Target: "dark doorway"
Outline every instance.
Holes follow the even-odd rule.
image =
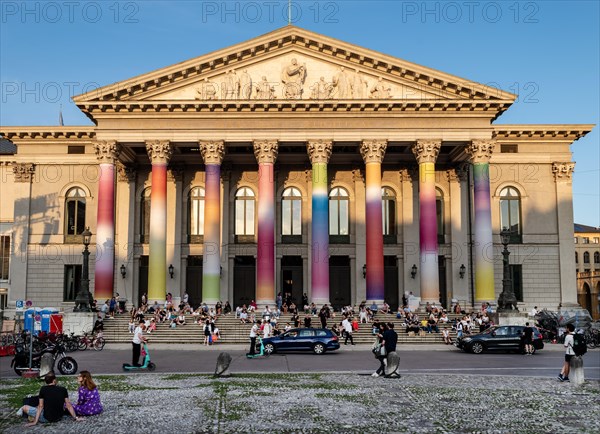
[[[190,306],[197,307],[202,303],[202,294],[203,260],[203,256],[188,256],[187,260],[186,277],[186,290],[188,294]]]
[[[439,299],[441,304],[443,308],[449,309],[448,300],[447,288],[446,281],[446,258],[443,256],[438,256],[438,261],[439,283]]]
[[[146,293],[146,301],[148,301],[148,283],[149,261],[149,256],[141,256],[139,260],[139,278],[137,304],[139,307],[141,304],[142,295]]]
[[[509,269],[513,288],[513,292],[518,302],[523,302],[523,298],[522,275],[522,264],[510,264]]]
[[[251,301],[255,299],[256,275],[256,259],[252,256],[236,256],[234,260],[234,307],[244,305],[248,306]]]
[[[329,258],[330,284],[330,301],[335,310],[340,310],[343,306],[351,305],[351,279],[350,260],[349,256],[332,256]]]
[[[399,299],[398,276],[398,271],[397,258],[394,256],[384,256],[384,301],[389,304],[390,308],[394,311],[396,311],[398,307]]]
[[[287,293],[291,294],[292,301],[298,306],[301,304],[303,292],[303,264],[301,256],[283,256],[281,260],[281,291],[284,298]]]

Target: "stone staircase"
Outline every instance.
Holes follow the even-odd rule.
[[[186,325],[170,328],[168,322],[157,325],[157,329],[148,336],[152,343],[177,344],[202,344],[204,338],[202,325],[194,323],[197,317],[186,314]],[[231,314],[221,316],[217,319],[216,324],[220,331],[221,339],[217,342],[225,344],[247,344],[249,340],[249,335],[251,324],[243,324]],[[133,337],[128,331],[129,316],[125,314],[116,315],[114,319],[104,319],[104,337],[108,343],[129,343]],[[398,344],[436,344],[443,343],[442,333],[433,333],[422,336],[408,336],[404,328],[400,326],[400,321],[393,315],[378,314],[375,318],[376,321],[391,321],[395,323],[398,336]],[[359,324],[359,330],[354,332],[353,336],[355,344],[370,344],[374,341],[371,324]],[[288,321],[293,327],[290,314],[282,314],[277,322],[282,330]],[[339,314],[328,320],[328,327],[342,320]],[[450,336],[455,340],[456,334],[449,324],[437,326],[441,329],[445,327],[450,329]],[[313,316],[311,326],[320,328],[320,322],[317,316]],[[450,322],[459,315],[449,315]],[[305,318],[301,314],[301,319]]]

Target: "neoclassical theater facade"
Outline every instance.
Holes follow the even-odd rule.
[[[315,303],[331,302],[335,307],[367,300],[385,300],[395,308],[405,292],[449,307],[453,299],[467,306],[496,301],[502,289],[501,228],[511,228],[510,272],[515,294],[524,307],[577,306],[576,269],[574,265],[571,144],[591,130],[592,125],[499,125],[494,122],[516,100],[516,95],[288,25],[255,39],[74,97],[74,102],[95,125],[48,127],[0,127],[0,134],[16,146],[14,154],[1,155],[2,197],[0,228],[4,247],[10,252],[0,283],[9,305],[22,298],[44,306],[72,304],[79,287],[82,270],[82,233],[87,226],[92,233],[90,287],[96,299],[103,300],[117,293],[136,304],[145,292],[150,300],[164,300],[166,292],[180,297],[186,290],[193,304],[230,300],[231,304],[272,303],[278,292],[289,293],[299,302],[304,292]]]

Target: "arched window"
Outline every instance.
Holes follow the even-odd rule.
[[[204,218],[205,196],[205,189],[200,187],[195,187],[190,190],[188,198],[189,220],[188,230],[189,238],[189,243],[200,243],[203,241],[204,229]]]
[[[349,196],[347,191],[340,187],[336,187],[331,190],[329,197],[329,219],[330,235],[345,236],[349,236]]]
[[[236,192],[235,207],[235,236],[253,236],[255,232],[255,194],[249,187],[242,187]]]
[[[141,193],[140,208],[140,242],[148,244],[149,240],[150,226],[151,192],[151,188],[147,188]]]
[[[437,232],[438,244],[445,244],[445,238],[444,223],[445,219],[444,212],[444,200],[443,193],[440,189],[436,188],[436,210]]]
[[[396,234],[395,227],[396,206],[395,201],[395,195],[392,189],[383,186],[382,191],[382,208],[383,230],[383,236],[392,236]]]
[[[520,243],[521,241],[522,229],[520,221],[521,209],[521,202],[519,192],[513,187],[505,187],[500,194],[500,211],[501,213],[500,218],[501,228],[506,228],[512,231],[511,243]]]
[[[585,251],[583,256],[584,264],[589,264],[590,262],[590,256],[589,252]]]
[[[282,236],[299,236],[302,234],[301,221],[301,213],[302,201],[300,192],[297,188],[292,187],[285,189],[282,195]]]
[[[594,262],[595,264],[599,264],[600,262],[600,252],[596,251],[595,253],[594,251]]]
[[[78,243],[82,241],[81,234],[85,231],[86,209],[86,196],[84,190],[78,187],[76,187],[69,190],[66,195],[65,212],[66,215],[65,242],[76,242]]]

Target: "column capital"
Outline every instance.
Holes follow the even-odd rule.
[[[384,158],[387,146],[387,140],[379,140],[369,139],[367,140],[363,140],[360,146],[360,152],[362,157],[365,164],[372,163],[377,163],[381,164]]]
[[[446,175],[449,182],[459,182],[466,181],[468,172],[463,168],[461,167],[454,167],[456,168],[451,168],[447,170],[446,171]]]
[[[564,181],[571,181],[575,165],[575,162],[552,162],[552,172],[554,176],[555,182]]]
[[[411,149],[418,163],[418,164],[427,163],[435,163],[439,154],[441,146],[441,139],[439,140],[417,140]]]
[[[364,170],[360,168],[356,167],[352,169],[352,180],[355,182],[360,182],[364,183],[365,179]]]
[[[412,182],[418,179],[418,171],[413,168],[403,168],[399,170],[399,175],[401,183],[402,182]]]
[[[185,170],[186,169],[182,166],[177,166],[173,167],[169,167],[167,171],[167,180],[171,182],[182,182]]]
[[[224,140],[217,140],[215,141],[199,141],[199,145],[201,154],[205,164],[214,164],[221,165],[224,158],[225,151]]]
[[[164,163],[168,164],[172,154],[172,149],[169,140],[147,140],[146,143],[146,149],[151,162],[151,164],[158,163]]]
[[[93,142],[93,146],[97,158],[101,164],[115,164],[115,162],[118,158],[121,148],[116,140],[97,140]]]
[[[122,163],[118,162],[116,168],[117,166],[117,178],[118,182],[129,182],[127,183],[135,182],[137,171],[135,167],[133,166],[126,165]]]
[[[496,140],[492,139],[475,139],[477,140],[472,140],[470,144],[466,146],[465,151],[469,156],[471,163],[487,163],[490,161],[494,148],[496,144]]]
[[[274,164],[277,158],[278,154],[278,140],[255,140],[253,143],[254,148],[254,152],[256,159],[259,164]]]
[[[308,140],[307,145],[307,149],[311,163],[311,164],[322,163],[328,164],[332,151],[332,140],[323,140],[319,139],[317,140]]]
[[[18,163],[14,162],[12,166],[14,177],[14,181],[17,182],[23,183],[27,182],[31,182],[35,173],[35,163]]]

